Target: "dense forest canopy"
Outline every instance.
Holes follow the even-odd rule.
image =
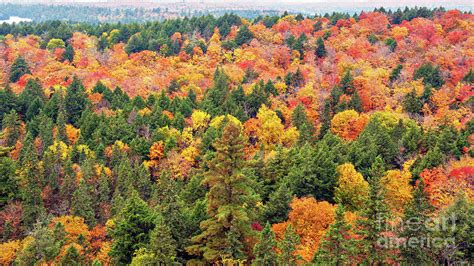
[[[474,263],[474,120],[474,15],[454,10],[418,8],[393,11],[382,9],[352,15],[340,13],[311,17],[287,14],[246,19],[230,13],[219,17],[205,16],[138,23],[79,23],[52,21],[0,25],[0,265],[32,265],[38,263],[66,265],[157,265],[190,264],[261,265],[430,264]]]

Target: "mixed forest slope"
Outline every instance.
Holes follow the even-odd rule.
[[[139,24],[90,24],[53,21],[0,26],[0,116],[1,126],[0,145],[0,265],[43,263],[93,265],[204,263],[275,265],[327,264],[432,263],[473,262],[474,178],[474,97],[474,15],[454,10],[405,9],[394,12],[382,9],[350,16],[336,13],[322,17],[291,15],[258,18],[250,21],[234,15],[197,17]]]

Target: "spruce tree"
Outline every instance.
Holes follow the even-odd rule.
[[[170,228],[165,223],[162,218],[156,220],[157,222],[155,228],[151,231],[150,236],[150,244],[148,250],[154,253],[157,265],[170,265],[174,262],[177,255],[177,248],[176,241],[173,239]]]
[[[429,237],[430,231],[425,222],[429,219],[434,209],[429,200],[427,193],[425,192],[425,188],[423,180],[419,179],[411,201],[405,208],[400,235],[405,241],[405,243],[400,249],[402,255],[404,260],[407,264],[415,264],[420,263],[425,264],[429,264],[433,263],[432,252],[427,246],[420,243],[417,241]],[[416,245],[411,245],[411,238],[418,242]]]
[[[278,265],[282,265],[293,266],[298,265],[298,263],[301,259],[300,255],[295,254],[297,247],[300,243],[300,237],[296,233],[294,229],[292,224],[289,224],[285,230],[284,238],[278,242],[278,247],[280,251],[280,254],[278,254]]]
[[[65,108],[67,115],[67,122],[76,126],[78,126],[77,123],[79,120],[83,111],[85,110],[88,104],[88,100],[85,91],[85,89],[81,81],[75,76],[74,77],[72,83],[68,86],[65,98]]]
[[[369,180],[368,178],[370,188],[369,192],[369,196],[361,212],[361,216],[357,224],[358,232],[356,233],[362,237],[359,241],[357,253],[364,258],[364,263],[371,265],[384,264],[389,257],[389,243],[388,239],[382,234],[390,230],[388,222],[390,214],[389,210],[385,203],[385,196],[380,181],[381,178],[384,174],[384,164],[380,156],[377,156],[369,171],[370,175]]]
[[[66,252],[62,258],[61,259],[61,265],[67,265],[76,266],[85,265],[84,259],[81,254],[80,255],[77,249],[74,245],[71,245],[66,251]]]
[[[118,264],[128,264],[131,262],[134,252],[140,248],[144,247],[150,243],[150,232],[155,228],[156,218],[154,213],[142,199],[138,195],[137,191],[132,191],[131,196],[126,201],[124,206],[118,215],[115,226],[111,233],[113,241],[110,253],[114,260]]]
[[[6,114],[3,118],[2,127],[5,135],[4,138],[6,142],[6,146],[13,147],[21,136],[21,122],[18,115],[16,111],[12,110],[10,113]]]
[[[229,121],[223,130],[222,137],[213,144],[216,151],[215,157],[208,162],[209,169],[206,173],[202,184],[209,186],[209,191],[206,196],[208,203],[208,207],[207,211],[209,218],[201,223],[202,233],[192,238],[193,245],[187,248],[188,252],[198,255],[202,254],[207,261],[215,264],[223,259],[239,259],[234,257],[235,253],[235,249],[231,251],[231,246],[239,246],[244,243],[245,239],[249,234],[250,227],[249,222],[248,211],[244,206],[249,203],[251,191],[247,177],[242,174],[242,169],[245,163],[244,156],[244,140],[242,134],[242,125]]]
[[[271,225],[267,222],[263,230],[260,232],[259,241],[254,247],[254,251],[253,253],[255,257],[254,262],[253,260],[252,265],[262,265],[277,266],[277,255],[275,249],[277,244],[276,240],[275,235],[271,229]]]
[[[316,46],[317,45],[315,52],[316,57],[318,58],[322,58],[326,56],[327,54],[327,53],[324,42],[323,38],[319,37],[321,38],[318,38],[317,42]]]
[[[73,215],[83,217],[86,222],[89,226],[93,226],[96,222],[95,217],[95,213],[93,207],[93,200],[91,195],[90,188],[85,182],[83,178],[80,182],[78,187],[74,193],[73,192],[72,201],[71,212]]]
[[[20,171],[20,179],[24,184],[21,190],[23,207],[23,216],[22,223],[28,230],[45,212],[44,206],[41,194],[41,185],[43,182],[43,171],[36,150],[34,146],[32,137],[30,133],[27,134],[24,141],[24,145],[20,157],[21,166]]]
[[[319,246],[318,251],[313,259],[313,262],[319,265],[342,265],[351,264],[353,261],[353,257],[355,253],[355,241],[351,237],[352,226],[346,221],[345,214],[345,210],[343,205],[339,204],[336,210],[334,222],[326,233]]]
[[[27,62],[20,56],[16,58],[11,67],[9,80],[11,81],[9,82],[16,83],[23,75],[27,74],[31,74],[31,72],[29,69]]]

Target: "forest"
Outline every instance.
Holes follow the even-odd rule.
[[[173,19],[140,23],[99,23],[52,21],[0,25],[0,265],[430,265],[474,264],[474,15],[456,10],[409,8],[393,11],[382,8],[352,15],[341,13],[312,16],[286,13],[249,19],[232,14]]]

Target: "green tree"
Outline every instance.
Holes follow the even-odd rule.
[[[430,234],[427,222],[434,210],[429,201],[428,195],[426,194],[423,180],[420,179],[414,192],[412,199],[405,209],[404,214],[400,236],[405,239],[406,244],[402,246],[400,250],[405,262],[409,264],[419,263],[428,264],[433,263],[432,250],[426,246],[420,244],[410,245],[411,241],[418,241],[421,239],[426,239]]]
[[[75,245],[71,245],[66,251],[65,255],[61,258],[61,265],[69,265],[76,266],[85,265],[84,259],[83,257],[74,246]]]
[[[320,265],[342,265],[351,264],[356,249],[355,242],[351,235],[352,227],[345,219],[345,210],[343,205],[339,204],[336,210],[336,214],[334,222],[324,236],[319,246],[318,251],[313,259],[313,263]]]
[[[317,45],[316,47],[315,54],[317,58],[322,58],[326,56],[327,54],[327,53],[324,42],[323,38],[319,37],[316,44]]]
[[[68,86],[67,91],[64,102],[65,102],[65,109],[67,113],[67,121],[72,124],[78,126],[77,122],[78,122],[80,118],[82,113],[86,108],[88,104],[88,100],[85,91],[85,89],[81,81],[75,76],[74,77],[72,83]]]
[[[208,204],[207,211],[209,218],[201,223],[202,233],[192,238],[193,245],[187,248],[188,252],[198,255],[202,254],[207,261],[212,262],[218,262],[224,259],[242,259],[234,256],[237,253],[235,249],[244,244],[246,238],[249,234],[249,213],[245,205],[250,206],[251,189],[247,177],[242,174],[242,169],[245,163],[244,156],[244,142],[241,125],[229,121],[223,130],[222,137],[213,144],[216,151],[215,157],[208,162],[209,169],[206,173],[202,184],[209,186],[209,191],[206,196]]]
[[[4,137],[7,146],[12,147],[14,146],[19,139],[21,135],[22,130],[21,127],[21,122],[19,117],[16,111],[12,110],[10,113],[5,115],[3,119],[2,125],[5,136]]]
[[[267,222],[263,230],[260,232],[259,241],[254,247],[254,251],[253,253],[255,257],[254,262],[253,260],[252,265],[262,265],[277,266],[277,255],[275,249],[277,244],[275,235],[271,229],[271,225]]]
[[[157,223],[155,227],[150,234],[150,241],[149,250],[154,253],[155,259],[158,265],[170,265],[174,262],[177,255],[177,246],[175,241],[172,236],[170,228],[165,223],[162,219],[158,219]]]
[[[426,86],[431,86],[431,87],[439,89],[445,83],[441,75],[441,72],[439,68],[434,66],[430,63],[425,63],[417,69],[414,73],[413,79],[423,79],[423,84]]]
[[[381,157],[377,157],[370,168],[370,176],[368,180],[370,185],[369,196],[360,213],[361,218],[357,220],[358,235],[363,236],[358,242],[358,255],[364,258],[364,262],[370,265],[376,265],[385,263],[389,257],[390,252],[388,247],[383,245],[385,244],[389,245],[387,237],[382,234],[389,230],[389,223],[390,212],[385,203],[385,198],[384,191],[381,185],[380,180],[385,173],[384,164]]]
[[[435,236],[442,239],[445,239],[445,244],[437,247],[435,249],[439,259],[438,263],[443,263],[450,264],[462,262],[471,263],[474,258],[474,246],[471,244],[474,243],[474,203],[466,198],[465,194],[461,193],[453,204],[441,212],[438,222],[439,224],[436,228]]]
[[[78,187],[72,196],[72,201],[71,212],[73,215],[83,217],[88,225],[92,226],[96,223],[95,217],[95,213],[93,207],[93,200],[91,195],[90,188],[85,182],[83,178],[80,182]]]
[[[132,261],[132,257],[135,251],[148,245],[150,241],[150,233],[155,227],[155,220],[156,218],[154,213],[143,200],[139,197],[137,192],[133,191],[130,197],[126,200],[125,205],[118,215],[115,226],[111,233],[113,241],[110,254],[118,264],[128,264]]]
[[[238,46],[240,46],[243,44],[247,43],[254,38],[254,36],[253,34],[246,25],[242,25],[244,26],[241,26],[238,32],[236,38],[235,36],[235,41]]]
[[[41,185],[43,182],[43,170],[39,161],[38,155],[33,143],[33,139],[30,133],[27,133],[24,142],[24,144],[20,158],[21,165],[20,170],[20,181],[24,184],[21,189],[23,208],[23,216],[22,221],[24,226],[29,229],[45,212],[43,201],[41,195]]]
[[[71,63],[75,62],[74,61],[75,52],[73,47],[71,46],[73,45],[67,45],[64,53],[63,54],[63,58],[64,60],[68,60]]]
[[[280,251],[280,254],[278,254],[278,265],[284,265],[293,266],[298,265],[298,263],[301,259],[299,255],[295,254],[297,247],[300,243],[300,237],[296,233],[294,229],[292,224],[289,224],[285,230],[284,238],[278,242],[277,246]]]
[[[31,74],[31,72],[26,61],[20,56],[16,58],[11,67],[9,80],[11,81],[9,82],[16,83],[23,75],[27,74]]]

